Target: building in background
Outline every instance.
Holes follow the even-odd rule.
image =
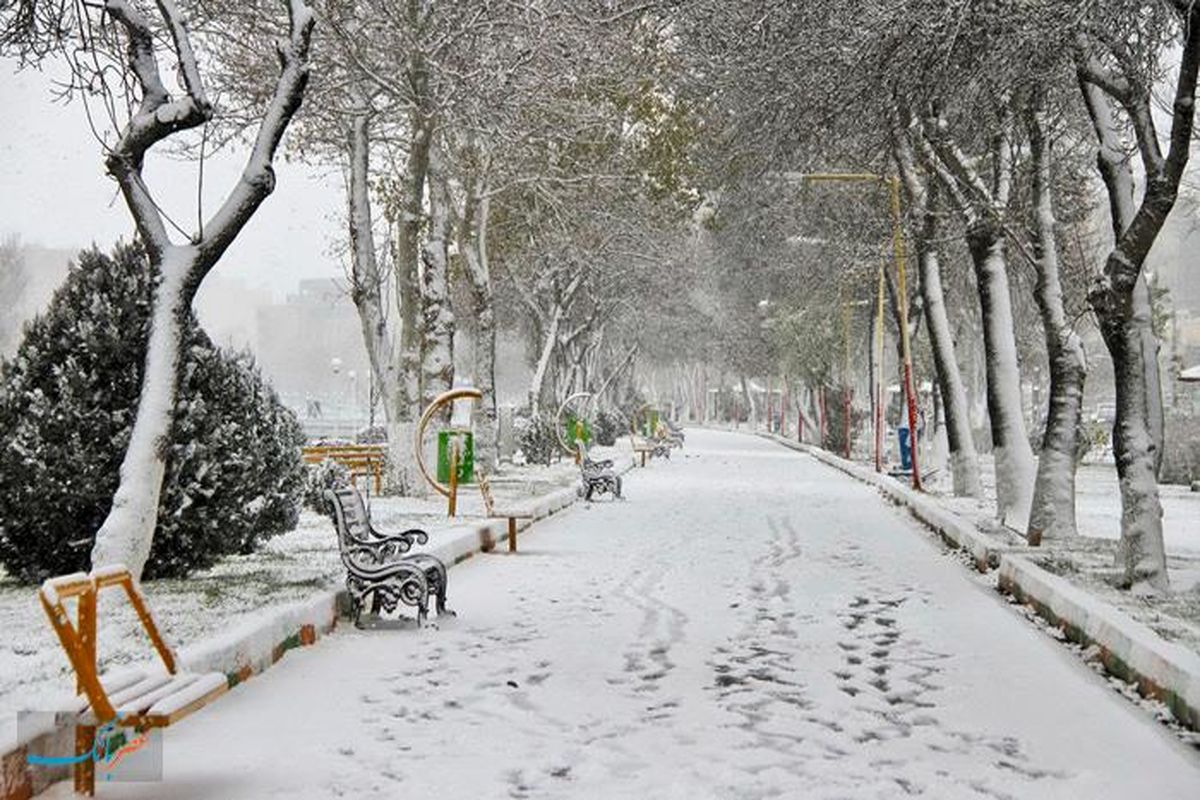
[[[256,349],[259,364],[286,404],[295,410],[311,437],[349,437],[368,424],[370,399],[372,392],[370,371],[356,310],[344,286],[334,279],[308,279],[300,281],[298,290],[283,302],[257,307]]]
[[[258,331],[257,314],[259,307],[270,306],[275,298],[269,289],[252,286],[242,278],[223,275],[219,271],[209,275],[201,285],[193,304],[198,321],[214,343],[221,347],[233,350],[248,350],[258,355]]]

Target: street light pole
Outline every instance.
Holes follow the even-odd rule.
[[[898,283],[901,345],[903,361],[904,387],[907,403],[912,464],[912,487],[918,491],[922,490],[917,451],[917,409],[908,326],[908,307],[906,285],[906,257],[902,223],[900,180],[899,176],[886,176],[869,173],[788,173],[778,175],[785,180],[797,180],[805,182],[870,182],[884,185],[889,191],[890,218],[892,229],[893,258],[897,272]],[[881,459],[878,440],[880,432],[877,428],[876,467],[881,470]],[[880,277],[880,296],[882,296],[882,271]]]
[[[902,226],[900,179],[897,175],[889,178],[893,231],[894,256],[897,265],[898,279],[898,303],[900,307],[901,325],[901,341],[904,364],[904,376],[908,410],[910,447],[913,473],[912,480],[913,488],[918,491],[922,490],[918,458],[917,421],[917,404],[912,369],[909,329],[908,303],[906,285],[906,257]]]
[[[875,453],[875,469],[877,473],[882,471],[883,427],[884,420],[883,403],[884,393],[883,389],[884,325],[885,263],[881,263],[878,272],[878,279],[875,326],[875,350],[876,354],[875,373],[875,421]]]

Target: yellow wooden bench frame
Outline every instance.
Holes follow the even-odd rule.
[[[176,656],[161,635],[143,595],[128,569],[120,567],[98,569],[90,574],[80,573],[46,580],[39,591],[39,599],[76,675],[76,693],[86,696],[93,717],[77,722],[75,728],[75,757],[92,752],[97,728],[117,721],[117,710],[101,682],[97,669],[97,602],[100,591],[112,587],[122,587],[168,674],[175,677],[178,673]],[[150,713],[122,715],[118,726],[132,728],[140,732],[153,728],[165,728],[211,702],[229,689],[227,682],[207,691],[186,705],[166,713]],[[95,790],[95,767],[92,758],[76,761],[73,768],[74,792],[92,796]],[[72,623],[64,602],[76,598],[76,622]]]
[[[373,480],[375,495],[381,494],[383,474],[386,458],[385,448],[381,445],[316,445],[302,447],[302,458],[306,464],[316,464],[328,458],[346,467],[350,472],[352,481],[356,481],[360,477],[366,477]]]
[[[640,455],[640,467],[646,467],[647,456],[653,453],[657,446],[643,437],[641,441],[632,433],[629,436],[632,450],[634,455]]]
[[[478,478],[478,485],[485,505],[486,515],[490,518],[507,518],[508,552],[517,552],[517,519],[533,519],[535,514],[525,511],[497,510],[494,505],[494,497],[492,493],[490,483],[485,475],[481,474]]]

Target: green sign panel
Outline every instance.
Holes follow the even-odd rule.
[[[648,410],[646,413],[643,434],[646,438],[650,438],[654,437],[658,429],[659,421],[659,412],[656,410]]]
[[[584,444],[590,446],[592,439],[592,434],[589,423],[585,420],[568,415],[565,422],[565,435],[564,437],[568,444],[574,447],[576,440],[582,440]]]
[[[473,435],[470,431],[445,430],[438,433],[437,461],[437,480],[443,484],[448,484],[450,480],[451,445],[456,442],[458,451],[457,476],[457,484],[471,483],[473,479]]]

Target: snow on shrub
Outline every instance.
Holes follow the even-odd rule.
[[[327,457],[319,463],[307,465],[303,506],[322,515],[332,517],[334,512],[332,505],[324,495],[325,491],[341,486],[349,485],[351,481],[350,471],[343,465]]]
[[[94,534],[108,513],[118,482],[118,472],[132,428],[141,381],[153,285],[140,245],[118,245],[111,257],[94,250],[83,252],[46,311],[28,324],[16,356],[0,366],[0,561],[13,576],[28,581],[88,568]],[[251,552],[262,540],[296,526],[305,476],[299,450],[304,438],[298,422],[263,379],[250,356],[217,349],[192,318],[181,349],[181,387],[175,412],[155,538],[145,577],[179,576],[210,565],[223,555]]]
[[[548,415],[538,413],[532,416],[527,415],[515,417],[514,428],[517,446],[524,455],[527,463],[549,465],[559,446],[553,419]]]
[[[625,430],[625,422],[619,413],[602,410],[596,416],[594,430],[596,444],[603,446],[613,446],[617,439]]]

